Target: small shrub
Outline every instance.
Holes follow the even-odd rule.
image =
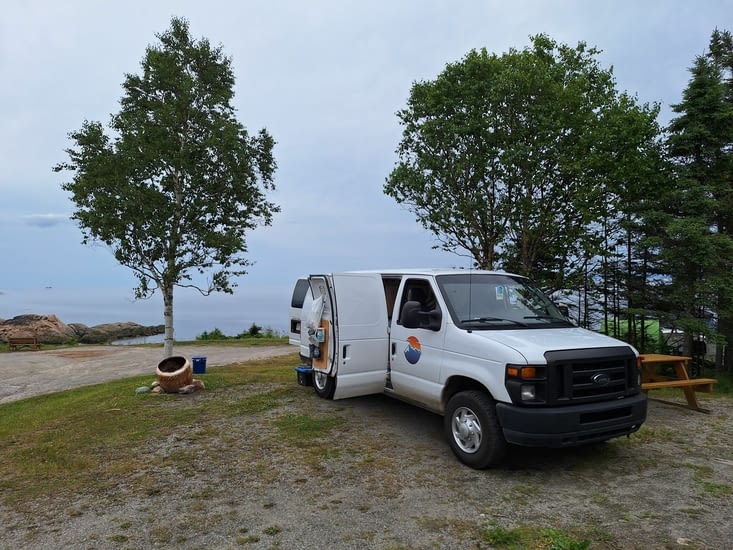
[[[215,328],[210,332],[205,331],[196,337],[196,340],[206,341],[215,340],[224,340],[228,338],[220,329]]]
[[[523,526],[513,529],[509,529],[496,525],[491,525],[483,530],[483,541],[493,547],[514,550],[518,550],[526,548],[541,548],[549,550],[587,550],[590,546],[590,541],[583,539],[579,540],[574,536],[562,530],[542,528],[535,526]]]
[[[484,541],[492,546],[499,548],[515,545],[519,543],[522,537],[521,533],[517,530],[511,530],[498,526],[493,526],[486,529],[483,536]]]

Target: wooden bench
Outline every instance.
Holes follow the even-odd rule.
[[[699,378],[701,379],[695,379],[681,380],[675,379],[656,381],[646,382],[642,383],[642,390],[646,390],[667,388],[674,388],[695,387],[695,391],[704,392],[709,393],[713,391],[713,384],[717,383],[716,379]]]
[[[687,356],[675,356],[656,354],[645,354],[640,357],[640,365],[642,372],[642,380],[641,389],[645,392],[651,390],[669,388],[681,389],[684,393],[689,408],[703,412],[710,412],[705,409],[701,408],[696,397],[696,392],[713,392],[713,386],[718,380],[706,378],[689,378],[688,367],[691,358]],[[675,376],[664,376],[657,373],[655,368],[660,365],[673,367]]]
[[[9,337],[7,343],[8,351],[11,351],[26,347],[30,348],[34,350],[40,350],[40,345],[36,337]]]

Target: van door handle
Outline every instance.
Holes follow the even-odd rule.
[[[396,354],[396,344],[394,341],[391,345],[391,354],[394,355]]]

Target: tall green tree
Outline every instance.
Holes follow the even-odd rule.
[[[597,260],[601,268],[592,275],[600,282],[605,327],[616,327],[619,320],[629,328],[630,342],[643,349],[645,341],[643,317],[649,306],[646,282],[649,268],[651,243],[643,238],[646,234],[645,218],[648,211],[657,207],[660,197],[665,191],[668,180],[661,138],[662,131],[657,121],[659,106],[637,105],[635,99],[626,93],[621,93],[614,104],[603,112],[602,123],[596,134],[596,148],[600,154],[595,155],[596,183],[601,186],[600,208],[601,214],[600,223],[594,223],[590,230],[596,232],[599,243]],[[639,334],[633,330],[636,326],[643,327]]]
[[[690,70],[691,76],[680,103],[673,106],[676,116],[669,125],[668,149],[676,171],[674,191],[666,208],[668,220],[664,227],[663,256],[667,261],[671,282],[668,288],[671,310],[688,336],[687,351],[694,333],[710,333],[700,314],[705,309],[715,310],[719,318],[719,330],[729,345],[733,340],[733,63],[733,41],[730,32],[716,30],[712,33],[709,52],[696,58]],[[727,368],[731,367],[732,357],[728,353]]]
[[[157,36],[159,42],[147,47],[139,74],[125,75],[120,111],[108,123],[113,134],[107,135],[101,123],[85,121],[80,129],[69,134],[75,145],[67,150],[69,161],[58,164],[54,170],[73,172],[73,179],[62,186],[76,206],[72,216],[82,230],[83,244],[100,241],[110,247],[119,263],[131,269],[137,278],[136,298],[148,297],[158,290],[162,292],[165,327],[164,356],[171,355],[174,341],[173,302],[174,287],[192,287],[207,295],[213,292],[232,293],[236,277],[246,273],[247,233],[259,225],[270,225],[279,207],[267,200],[267,192],[274,189],[273,177],[276,165],[273,155],[274,140],[264,128],[252,137],[237,119],[231,103],[235,80],[230,59],[205,39],[196,40],[190,36],[188,21],[173,17],[169,29]]]
[[[607,197],[623,195],[615,189],[639,169],[640,160],[653,153],[656,107],[639,106],[632,97],[617,92],[611,71],[601,68],[596,58],[598,51],[581,42],[575,47],[559,44],[544,35],[533,36],[531,47],[497,56],[484,50],[469,52],[461,61],[449,64],[435,80],[413,83],[407,107],[397,113],[404,134],[397,150],[398,160],[384,187],[385,193],[414,212],[419,222],[437,237],[438,247],[451,252],[465,252],[482,268],[503,268],[532,276],[548,291],[578,284],[604,242],[596,228],[608,213]],[[643,154],[626,154],[632,150],[641,150]]]

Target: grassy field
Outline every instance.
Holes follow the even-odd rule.
[[[557,549],[665,547],[679,539],[692,548],[716,547],[715,541],[725,540],[733,486],[730,474],[731,398],[715,393],[701,397],[715,411],[710,415],[675,409],[657,409],[638,434],[598,447],[546,452],[525,451],[512,455],[506,467],[488,471],[472,471],[453,459],[443,437],[440,417],[380,396],[333,402],[317,399],[311,389],[296,385],[296,354],[208,370],[205,376],[206,390],[188,396],[136,394],[135,387],[151,384],[151,376],[126,379],[0,405],[0,508],[8,515],[0,539],[24,546],[45,545],[64,532],[59,548],[83,542],[87,547],[142,548],[149,546],[198,548],[226,546],[277,549],[299,540],[306,549],[319,547],[401,549],[438,548],[530,548]],[[398,514],[400,521],[385,527],[385,518]]]
[[[0,438],[5,444],[0,447],[0,462],[3,466],[1,500],[6,504],[17,503],[50,491],[59,494],[81,486],[93,486],[111,475],[125,475],[139,466],[127,449],[152,437],[162,437],[179,427],[215,417],[225,418],[274,407],[278,398],[297,389],[293,384],[293,358],[288,356],[223,368],[211,369],[204,382],[211,397],[220,389],[235,390],[258,384],[282,384],[282,388],[264,394],[256,393],[236,403],[211,399],[181,401],[178,395],[137,395],[133,390],[137,387],[150,384],[151,376],[126,379],[32,398],[0,405]]]
[[[135,394],[130,388],[151,384],[150,376],[119,380],[0,405],[0,441],[8,443],[0,447],[0,461],[3,465],[2,499],[5,503],[16,502],[48,490],[62,491],[89,484],[112,472],[122,474],[135,469],[135,462],[118,460],[129,446],[152,437],[161,437],[183,425],[203,422],[213,417],[229,418],[275,408],[284,397],[299,394],[301,389],[294,385],[293,366],[297,361],[293,355],[210,370],[205,379],[209,397],[216,395],[217,390],[239,391],[249,395],[233,404],[228,400],[200,399],[182,404],[178,395],[161,395],[154,397]],[[280,430],[297,442],[309,428],[301,422],[295,424],[284,422]],[[730,395],[732,383],[729,376],[723,376],[715,387],[714,395]],[[679,390],[653,391],[653,397],[677,397]],[[251,393],[245,389],[264,385],[274,386],[272,390],[262,393]],[[328,427],[318,423],[318,431]],[[42,485],[37,484],[39,477],[46,482]],[[235,341],[230,341],[230,345],[243,345]]]

